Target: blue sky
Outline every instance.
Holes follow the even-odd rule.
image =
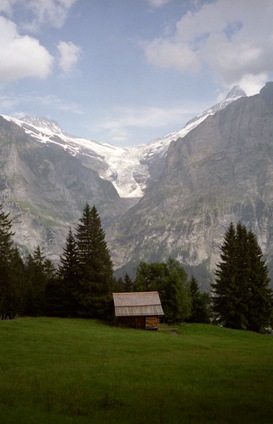
[[[66,132],[123,147],[142,144],[182,128],[187,121],[221,99],[232,86],[239,84],[250,95],[255,94],[273,76],[273,0],[213,0],[209,1],[187,0],[0,0],[0,113],[18,117],[25,115],[43,116],[56,120]]]

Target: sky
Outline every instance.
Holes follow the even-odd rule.
[[[235,85],[240,85],[248,95],[255,95],[273,76],[273,0],[56,0],[0,0],[0,113],[18,118],[27,115],[45,117],[56,121],[67,133],[122,147],[139,145],[181,129],[189,120],[224,98],[228,91]]]

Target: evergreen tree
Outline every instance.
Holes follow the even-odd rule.
[[[262,253],[255,236],[251,231],[247,231],[246,227],[239,223],[237,223],[236,231],[233,224],[231,224],[225,236],[224,242],[221,251],[221,260],[217,267],[215,282],[212,286],[213,302],[213,310],[217,321],[230,328],[246,329],[260,332],[270,325],[270,321],[272,312],[272,291],[268,288],[269,282],[268,273],[266,265],[262,257]]]
[[[9,213],[5,213],[3,210],[2,204],[0,204],[0,265],[9,262],[12,248],[12,238],[14,234],[11,230],[12,226],[12,222],[9,218]]]
[[[14,248],[12,251],[11,258],[10,279],[11,283],[14,288],[13,293],[13,297],[12,301],[14,305],[16,311],[16,315],[24,315],[24,305],[26,293],[27,279],[24,263],[20,255],[18,248]]]
[[[167,267],[165,263],[148,263],[141,261],[136,270],[136,276],[135,280],[134,287],[136,291],[158,291],[163,293],[167,278]]]
[[[246,315],[247,319],[246,328],[249,330],[259,332],[272,325],[271,318],[272,320],[273,304],[272,290],[269,288],[270,280],[268,274],[268,270],[264,260],[263,259],[263,255],[260,246],[258,245],[256,237],[252,231],[248,231],[248,245],[250,270],[249,277],[250,284],[248,290],[247,304],[248,306]]]
[[[132,292],[133,290],[133,282],[128,274],[129,273],[126,273],[124,278],[123,289],[124,292]]]
[[[122,277],[119,277],[117,281],[114,277],[113,282],[113,291],[116,292],[131,292],[134,290],[133,286],[133,282],[128,274],[127,272],[123,280]]]
[[[11,231],[12,223],[9,217],[9,213],[4,212],[1,203],[0,206],[0,319],[14,318],[18,312],[18,298],[19,294],[17,288],[17,280],[15,277],[15,271],[12,267],[16,264],[13,260],[15,252],[12,246],[12,236],[15,234]]]
[[[25,304],[26,310],[25,311],[26,315],[35,316],[40,316],[46,313],[46,291],[47,277],[45,265],[45,258],[41,251],[39,245],[34,251],[33,255],[29,255],[26,263],[27,283],[26,306]]]
[[[222,244],[220,256],[221,261],[218,265],[215,274],[216,275],[215,284],[212,284],[213,304],[213,311],[217,321],[224,322],[227,327],[236,328],[240,327],[240,318],[237,320],[237,315],[238,307],[237,309],[238,297],[238,287],[236,279],[237,274],[236,253],[236,231],[232,222],[226,233],[223,245]]]
[[[57,271],[52,261],[48,259],[45,259],[44,262],[45,287],[45,314],[49,316],[61,316],[62,306],[62,296],[61,287],[58,280]]]
[[[79,299],[81,294],[79,281],[80,279],[80,270],[78,254],[78,250],[75,238],[70,227],[68,233],[66,240],[66,244],[63,250],[63,254],[60,258],[60,263],[58,272],[57,287],[59,288],[62,297],[61,302],[61,307],[60,314],[64,316],[73,317],[79,316],[80,310]]]
[[[202,293],[199,288],[198,282],[194,276],[192,276],[189,282],[189,289],[191,297],[191,313],[188,319],[189,322],[200,323],[210,323],[210,298],[208,293]]]
[[[124,290],[124,282],[122,278],[122,277],[117,278],[119,279],[113,278],[113,292],[117,293],[125,291]]]
[[[44,262],[44,271],[46,278],[47,281],[49,281],[53,279],[55,279],[56,275],[57,272],[53,262],[49,259],[45,259]]]
[[[162,304],[164,307],[165,318],[168,323],[176,323],[184,321],[189,317],[191,309],[191,301],[190,297],[189,288],[187,284],[187,275],[184,269],[178,261],[174,259],[170,258],[167,262],[167,272],[168,278],[166,287],[164,291],[161,295],[162,299]]]
[[[101,221],[95,205],[91,208],[86,204],[75,235],[77,245],[80,270],[80,280],[81,292],[79,297],[79,301],[81,309],[81,315],[89,317],[106,318],[109,313],[109,306],[111,303],[111,295],[113,283],[113,271],[109,251],[105,239],[105,234],[101,226]]]
[[[65,280],[77,280],[79,273],[79,266],[78,251],[76,241],[72,232],[71,226],[70,226],[66,240],[66,244],[63,250],[63,254],[60,258],[60,263],[58,272],[61,277]]]

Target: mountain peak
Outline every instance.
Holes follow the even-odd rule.
[[[239,85],[236,85],[229,91],[226,97],[226,99],[233,99],[242,97],[246,97],[247,96],[244,90],[243,91]]]
[[[63,132],[61,128],[57,122],[44,117],[25,116],[20,120],[26,124],[33,126],[38,129],[40,129],[43,131],[47,130],[55,134],[60,134]]]
[[[268,97],[272,97],[273,89],[273,81],[269,81],[271,82],[267,82],[265,86],[260,90],[260,94],[265,97],[270,96]]]

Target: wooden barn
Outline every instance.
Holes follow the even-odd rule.
[[[164,315],[159,295],[157,291],[152,291],[150,292],[135,292],[113,293],[113,297],[115,312],[115,320],[118,325],[132,328],[143,329],[158,330],[159,328],[160,316]]]

